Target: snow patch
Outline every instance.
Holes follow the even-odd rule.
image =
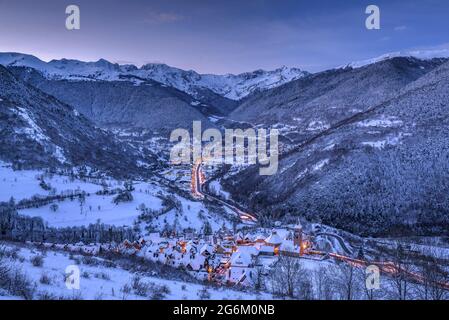
[[[322,160],[317,163],[312,167],[312,171],[316,171],[320,170],[325,166],[329,164],[329,159],[326,159]]]
[[[61,163],[63,163],[67,162],[67,160],[64,154],[63,149],[58,146],[55,146],[55,152],[53,154],[57,160]]]
[[[387,146],[392,146],[397,145],[400,143],[402,136],[402,134],[398,135],[400,136],[390,136],[383,140],[373,141],[362,142],[362,145],[367,146],[369,146],[378,149],[383,149]]]
[[[401,57],[410,57],[419,59],[424,60],[430,60],[436,58],[449,58],[449,48],[438,48],[440,49],[424,50],[400,51],[384,54],[378,57],[370,59],[354,62],[341,67],[339,68],[345,68],[349,67],[354,68],[360,68],[365,66],[394,58]]]
[[[334,143],[330,144],[323,149],[325,151],[329,151],[334,149],[336,145],[337,144]]]
[[[327,123],[323,121],[314,121],[310,122],[306,130],[309,131],[310,131],[326,130],[330,128],[330,125]]]
[[[219,181],[215,180],[209,184],[210,191],[214,194],[218,196],[220,196],[226,200],[227,200],[230,198],[230,194],[224,190],[223,189]]]
[[[24,134],[31,138],[32,139],[38,142],[49,141],[50,139],[45,135],[43,131],[36,123],[29,114],[28,111],[23,108],[19,107],[17,109],[13,109],[13,111],[17,114],[25,121],[28,126],[29,127],[25,127],[16,129],[16,133],[20,134]]]
[[[360,127],[381,127],[385,128],[392,127],[397,127],[402,125],[404,123],[400,120],[395,119],[397,118],[391,117],[384,117],[380,119],[375,119],[367,120],[360,122],[357,125]]]

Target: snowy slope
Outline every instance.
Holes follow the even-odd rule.
[[[139,68],[133,65],[120,65],[111,63],[103,59],[93,62],[86,62],[65,59],[59,60],[53,60],[47,63],[33,56],[19,53],[0,53],[0,64],[7,66],[22,66],[34,68],[50,79],[83,80],[89,81],[102,80],[106,81],[129,80],[139,83],[144,79],[157,81],[190,94],[195,97],[201,89],[205,88],[232,100],[238,100],[256,91],[270,89],[300,78],[308,74],[300,69],[284,67],[271,71],[257,70],[253,72],[244,73],[236,75],[230,74],[223,75],[201,74],[191,70],[187,71],[162,64],[147,64]]]
[[[104,300],[139,300],[151,298],[152,291],[163,287],[165,292],[164,299],[171,300],[200,300],[201,292],[205,288],[202,284],[173,279],[164,279],[155,273],[136,273],[131,270],[126,270],[100,258],[96,259],[99,263],[85,264],[82,256],[72,255],[64,251],[43,250],[30,246],[16,246],[11,244],[1,243],[6,249],[16,251],[18,259],[4,259],[4,263],[21,272],[26,272],[26,277],[36,288],[34,299],[43,299],[44,295],[47,299]],[[266,293],[256,294],[233,290],[228,288],[219,288],[207,287],[210,299],[219,300],[237,299],[241,300],[250,299],[272,299],[271,295]],[[74,265],[79,268],[81,276],[79,290],[71,290],[66,287],[64,276],[67,267]],[[133,278],[138,275],[142,283],[147,285],[150,289],[147,295],[138,295],[132,287]],[[44,264],[40,267],[33,266],[30,260],[37,255],[44,255]],[[0,299],[23,299],[20,297],[12,296],[0,289]],[[47,281],[42,281],[44,274]],[[130,291],[124,289],[127,285]]]
[[[199,74],[194,71],[186,71],[168,66],[163,64],[148,64],[133,73],[145,78],[149,78],[177,88],[195,96],[197,88],[207,88],[223,96],[233,100],[238,100],[258,90],[264,90],[276,87],[288,82],[304,77],[308,73],[299,69],[284,67],[271,71],[257,70],[253,72],[249,72],[236,75],[230,74],[223,75],[203,74]]]
[[[154,210],[162,209],[162,200],[160,194],[165,195],[171,193],[161,187],[145,182],[134,183],[133,201],[117,204],[112,203],[115,195],[97,195],[96,192],[102,190],[101,181],[106,182],[110,188],[123,188],[123,183],[112,179],[91,179],[87,181],[56,174],[47,174],[43,171],[37,170],[13,170],[10,165],[0,162],[0,202],[8,202],[12,198],[17,202],[37,196],[42,198],[52,195],[62,195],[77,191],[86,193],[85,202],[81,205],[79,201],[67,199],[53,202],[57,207],[56,211],[51,210],[51,203],[36,208],[32,207],[19,210],[20,214],[32,217],[42,217],[50,227],[86,226],[100,221],[109,225],[122,226],[133,226],[134,222],[141,213],[138,207],[144,204],[146,208]],[[210,224],[212,230],[216,231],[224,225],[232,229],[232,224],[227,217],[218,214],[208,209],[203,203],[189,200],[180,196],[175,196],[181,205],[181,210],[171,210],[154,218],[151,222],[141,224],[142,232],[149,223],[154,230],[162,230],[166,225],[175,226],[181,230],[188,228],[200,231],[206,221]],[[40,185],[40,179],[44,180],[51,190],[44,190]]]
[[[370,59],[353,62],[343,66],[341,68],[351,67],[352,68],[360,68],[369,65],[377,63],[383,61],[398,57],[411,57],[423,60],[429,60],[437,58],[449,58],[449,49],[443,48],[442,49],[428,50],[421,50],[401,51],[393,52],[381,55],[381,56]]]
[[[0,162],[0,202],[8,202],[12,196],[17,201],[30,198],[33,196],[38,195],[44,197],[50,195],[51,191],[50,190],[46,191],[39,186],[40,181],[38,179],[39,177],[43,177],[48,185],[50,185],[53,191],[58,194],[71,190],[75,190],[79,189],[88,193],[94,193],[97,191],[102,189],[101,186],[89,182],[85,182],[77,179],[71,179],[65,176],[55,174],[50,176],[45,174],[43,171],[33,170],[13,170],[10,165]]]
[[[139,192],[133,192],[134,201],[127,203],[122,203],[116,206],[113,202],[114,196],[105,196],[91,195],[85,199],[85,203],[81,209],[79,201],[66,201],[58,203],[58,208],[56,212],[52,212],[49,205],[38,208],[32,208],[20,210],[20,214],[35,217],[41,217],[47,222],[49,226],[58,227],[87,226],[90,224],[94,224],[98,221],[109,225],[122,226],[132,226],[139,213],[137,206],[143,202],[149,208],[155,209],[160,209],[160,200],[153,195],[149,195]]]
[[[127,173],[132,168],[138,170],[136,161],[138,157],[127,144],[119,143],[114,138],[96,126],[72,107],[46,94],[25,82],[20,80],[4,67],[0,65],[0,125],[2,132],[0,139],[0,158],[4,161],[14,163],[18,162],[34,167],[47,167],[51,165],[69,164],[78,165],[91,165],[104,168],[108,166],[117,172],[117,166],[125,165]],[[112,158],[121,159],[110,166]],[[36,60],[30,59],[31,63],[39,64]]]
[[[119,80],[118,76],[120,72],[119,66],[108,62],[105,60],[100,60],[96,62],[83,62],[75,60],[62,59],[60,60],[53,60],[47,63],[31,55],[16,53],[0,53],[0,64],[7,66],[23,66],[33,68],[39,71],[49,78],[56,79],[81,80],[93,80],[97,79],[106,80]]]

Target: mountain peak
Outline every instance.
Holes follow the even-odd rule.
[[[258,70],[235,75],[231,74],[222,75],[206,74],[200,74],[192,70],[184,70],[161,63],[148,63],[139,68],[133,65],[121,65],[101,59],[95,62],[86,62],[68,59],[53,60],[47,63],[33,56],[19,53],[0,53],[0,64],[7,66],[21,66],[34,68],[50,79],[63,79],[76,81],[87,80],[118,81],[127,81],[137,78],[157,81],[195,96],[199,89],[208,89],[229,99],[239,100],[256,91],[269,89],[300,78],[308,74],[300,69],[283,66],[272,71]],[[121,77],[123,76],[134,76],[132,77]]]
[[[400,51],[387,53],[374,58],[358,61],[352,62],[348,64],[341,67],[342,68],[350,67],[353,68],[360,68],[372,64],[383,61],[389,60],[395,58],[413,58],[421,60],[430,60],[438,58],[449,58],[449,48],[443,48],[439,49],[423,50],[418,50]]]

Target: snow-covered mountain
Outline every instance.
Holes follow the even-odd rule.
[[[140,156],[129,146],[119,142],[107,132],[98,128],[90,121],[71,106],[65,104],[51,96],[16,78],[12,73],[0,65],[0,160],[26,167],[42,167],[66,165],[76,166],[83,165],[101,168],[108,172],[114,173],[134,171],[138,169],[137,162]]]
[[[37,70],[27,67],[8,67],[9,71],[13,73],[15,77],[73,107],[97,125],[103,128],[111,126],[128,128],[132,127],[169,131],[180,127],[185,128],[191,126],[193,121],[202,121],[206,126],[209,122],[202,109],[210,110],[212,114],[216,114],[212,106],[201,103],[197,104],[195,99],[186,93],[152,80],[141,80],[140,84],[132,83],[136,79],[131,77],[130,81],[113,81],[51,80],[46,78]]]
[[[444,184],[439,181],[448,181],[449,139],[449,59],[420,60],[415,58],[397,57],[358,68],[349,68],[328,70],[249,97],[228,116],[233,120],[268,127],[278,128],[289,139],[284,139],[287,151],[280,154],[279,171],[273,176],[260,176],[256,166],[233,172],[220,181],[223,188],[230,194],[232,199],[245,205],[249,212],[258,212],[259,216],[282,212],[288,217],[291,212],[301,212],[302,216],[313,219],[319,215],[324,223],[331,223],[334,227],[369,234],[437,234],[448,227],[448,211],[440,208],[447,208],[449,201],[448,195],[449,184]]]
[[[341,67],[342,68],[350,67],[353,68],[359,68],[379,62],[389,60],[393,58],[402,57],[409,57],[418,59],[423,60],[429,60],[437,58],[449,58],[449,48],[438,48],[440,49],[426,50],[407,50],[387,53],[377,57],[369,59],[358,61],[352,62]]]
[[[194,71],[186,71],[168,66],[163,64],[147,64],[135,72],[139,76],[152,79],[177,88],[195,96],[197,92],[198,88],[207,88],[227,98],[234,100],[239,100],[254,92],[273,88],[308,75],[308,73],[296,68],[289,68],[284,66],[275,70],[271,71],[258,70],[237,75],[229,74],[223,75],[203,74],[199,74]]]
[[[154,80],[185,92],[197,98],[202,89],[208,89],[231,100],[239,100],[254,92],[273,88],[308,75],[305,71],[295,68],[282,67],[272,71],[258,70],[237,75],[231,74],[222,75],[200,74],[191,70],[187,71],[162,64],[147,64],[139,68],[134,65],[120,65],[101,59],[96,62],[86,62],[64,59],[45,62],[34,56],[18,53],[0,53],[0,64],[7,66],[22,66],[34,68],[42,73],[45,77],[55,80],[63,79],[70,80],[88,80],[93,81],[97,80],[112,81],[130,79],[137,83],[146,80]]]

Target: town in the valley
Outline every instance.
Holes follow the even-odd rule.
[[[170,234],[152,233],[135,241],[124,240],[121,244],[76,244],[28,243],[35,245],[41,245],[45,247],[91,255],[97,255],[108,252],[139,257],[145,260],[163,264],[186,271],[197,279],[221,284],[249,286],[254,283],[255,277],[268,274],[278,261],[280,256],[287,256],[293,258],[321,261],[329,257],[323,252],[316,250],[313,240],[313,236],[305,233],[300,223],[295,225],[267,230],[252,231],[245,234],[241,231],[235,233],[229,230],[220,230],[211,235],[201,235],[193,232],[180,235]]]

